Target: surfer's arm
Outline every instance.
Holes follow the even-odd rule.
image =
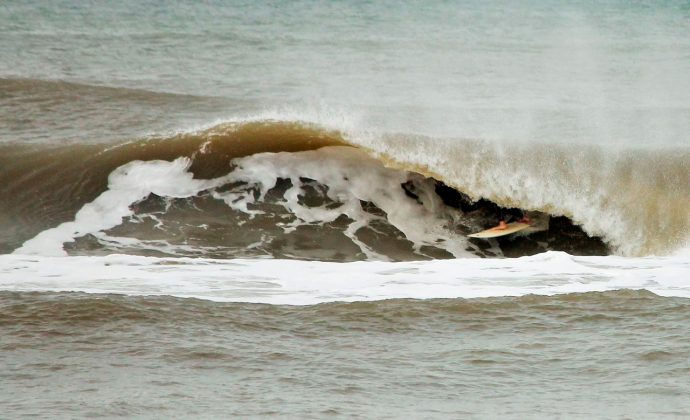
[[[500,220],[498,225],[492,229],[495,230],[503,230],[507,229],[507,222],[506,224],[505,220]]]

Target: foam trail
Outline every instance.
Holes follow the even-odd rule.
[[[548,252],[537,256],[512,259],[469,259],[395,263],[383,262],[328,263],[293,260],[223,260],[176,258],[161,258],[115,255],[104,257],[40,257],[20,255],[0,255],[0,289],[10,291],[75,291],[91,293],[113,293],[131,295],[165,295],[222,301],[301,305],[338,301],[366,301],[396,298],[474,298],[499,296],[546,295],[627,289],[646,289],[659,295],[690,298],[690,260],[683,258],[574,257],[560,252]]]

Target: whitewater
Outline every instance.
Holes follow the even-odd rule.
[[[224,302],[247,302],[283,305],[310,305],[327,302],[346,302],[390,299],[479,298],[506,296],[545,295],[644,289],[661,296],[690,298],[690,263],[686,257],[644,258],[600,257],[575,257],[559,252],[548,252],[534,256],[508,260],[483,259],[393,263],[379,262],[328,263],[287,260],[255,260],[237,259],[232,261],[179,258],[154,258],[114,255],[103,257],[39,257],[15,255],[1,257],[0,287],[8,291],[27,291],[76,292],[146,296],[164,295]]]

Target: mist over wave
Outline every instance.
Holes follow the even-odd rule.
[[[41,107],[54,110],[83,130],[99,125],[112,131],[125,131],[149,118],[149,132],[165,129],[165,116],[178,128],[257,111],[285,107],[296,109],[325,106],[362,119],[362,128],[388,132],[419,133],[435,138],[491,139],[506,142],[585,144],[643,147],[685,147],[688,141],[690,90],[687,26],[690,12],[685,1],[578,3],[557,1],[508,3],[493,1],[472,1],[461,4],[433,1],[424,8],[411,1],[395,5],[357,1],[342,4],[297,2],[286,5],[217,2],[192,4],[173,0],[164,7],[129,1],[95,7],[64,7],[70,1],[47,4],[32,0],[6,3],[0,14],[3,42],[0,46],[0,77],[10,80],[16,95],[18,81],[51,81],[31,90],[33,98],[48,96],[51,90],[72,102],[58,110],[49,99]],[[11,105],[24,116],[33,114],[33,108],[19,105],[16,96]],[[71,124],[56,124],[57,131],[70,131],[72,139],[80,135]],[[47,132],[33,131],[47,141]],[[91,124],[83,124],[82,116],[88,116]]]

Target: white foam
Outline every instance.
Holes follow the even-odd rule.
[[[557,251],[515,259],[466,259],[395,263],[385,262],[330,263],[293,260],[255,259],[222,260],[179,258],[160,258],[117,255],[102,257],[41,257],[21,255],[0,255],[0,291],[76,291],[90,293],[113,293],[131,295],[165,295],[221,301],[300,305],[339,301],[366,301],[396,298],[473,298],[499,296],[546,295],[627,289],[646,289],[659,295],[690,298],[690,259],[669,257],[659,258],[577,257]]]

